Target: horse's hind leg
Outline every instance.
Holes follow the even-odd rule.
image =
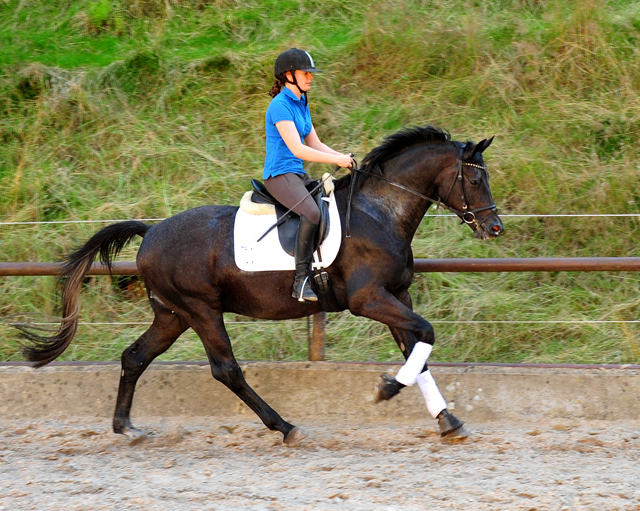
[[[201,339],[208,357],[213,377],[225,385],[233,392],[258,415],[267,428],[281,432],[284,437],[284,442],[290,445],[297,443],[306,436],[300,429],[285,421],[249,386],[244,377],[242,371],[233,354],[230,340],[224,325],[222,312],[209,309],[200,318],[191,325]]]
[[[158,356],[166,351],[188,327],[180,318],[169,310],[156,304],[154,307],[155,317],[153,322],[149,329],[144,333],[130,346],[124,351],[121,358],[122,368],[115,412],[113,422],[113,431],[133,438],[143,435],[143,432],[133,427],[130,418],[130,413],[136,384],[139,378],[152,361]]]

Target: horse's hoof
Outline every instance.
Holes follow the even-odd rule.
[[[129,438],[130,442],[130,445],[135,445],[145,441],[148,437],[147,433],[139,429],[132,427],[130,427],[125,430],[119,432]]]
[[[466,428],[464,426],[460,426],[460,427],[442,436],[442,440],[447,443],[455,443],[462,442],[466,440],[471,436],[471,432]]]
[[[468,437],[470,433],[463,426],[464,422],[458,419],[446,409],[443,409],[437,417],[440,431],[441,437],[451,439],[456,438],[460,438],[460,439]]]
[[[378,402],[389,400],[399,393],[402,387],[400,383],[395,380],[395,378],[383,373],[380,377],[374,389],[374,403],[380,403]]]
[[[143,431],[134,427],[130,427],[120,433],[123,434],[131,439],[135,439],[140,437],[143,436],[147,436],[147,434]]]
[[[284,438],[284,443],[290,446],[296,445],[308,436],[300,427],[295,427],[287,433]]]

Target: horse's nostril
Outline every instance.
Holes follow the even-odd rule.
[[[495,224],[492,228],[493,231],[496,232],[500,232],[500,226],[496,225]]]

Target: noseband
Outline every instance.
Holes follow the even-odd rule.
[[[475,229],[482,226],[487,220],[489,216],[481,223],[477,221],[476,214],[485,211],[490,210],[493,212],[497,212],[497,206],[493,203],[487,206],[473,210],[469,210],[465,191],[463,174],[462,169],[463,166],[468,166],[480,169],[487,172],[487,167],[484,165],[480,165],[463,161],[460,166],[456,178],[453,182],[445,199],[442,201],[438,198],[437,203],[436,201],[438,207],[442,206],[458,215],[461,219],[463,223],[467,223]],[[456,182],[459,182],[461,187],[461,192],[462,210],[458,210],[446,204],[455,186]]]
[[[477,221],[476,214],[485,211],[490,210],[497,213],[497,206],[493,203],[487,206],[473,210],[469,210],[465,191],[463,174],[462,170],[463,166],[469,166],[481,169],[487,172],[487,166],[462,161],[459,169],[450,189],[444,201],[439,198],[433,199],[417,191],[388,179],[382,175],[370,173],[358,168],[357,164],[354,159],[354,165],[351,169],[352,177],[349,189],[349,194],[347,206],[346,225],[346,237],[350,237],[350,233],[349,228],[352,197],[355,186],[355,173],[357,172],[378,178],[392,185],[430,202],[439,208],[442,207],[454,213],[465,223],[469,225],[475,230],[482,227],[484,223],[488,220],[489,216],[481,222]],[[456,182],[460,182],[461,190],[462,210],[459,210],[446,204],[455,186]],[[461,151],[465,148],[462,146]]]

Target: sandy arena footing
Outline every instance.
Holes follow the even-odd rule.
[[[23,366],[0,366],[0,511],[91,510],[133,509],[148,510],[395,510],[455,509],[486,510],[640,510],[640,421],[638,417],[638,369],[540,368],[489,366],[432,366],[432,370],[448,402],[455,403],[456,414],[466,421],[473,434],[465,443],[443,443],[417,389],[407,389],[396,399],[375,406],[371,390],[380,371],[394,373],[398,366],[374,364],[244,364],[245,375],[254,388],[288,420],[304,428],[310,436],[295,448],[283,445],[281,434],[270,432],[233,394],[213,381],[207,367],[200,364],[157,364],[146,373],[134,402],[134,424],[151,434],[136,442],[112,433],[110,426],[119,372],[118,365],[56,365],[36,372]]]

